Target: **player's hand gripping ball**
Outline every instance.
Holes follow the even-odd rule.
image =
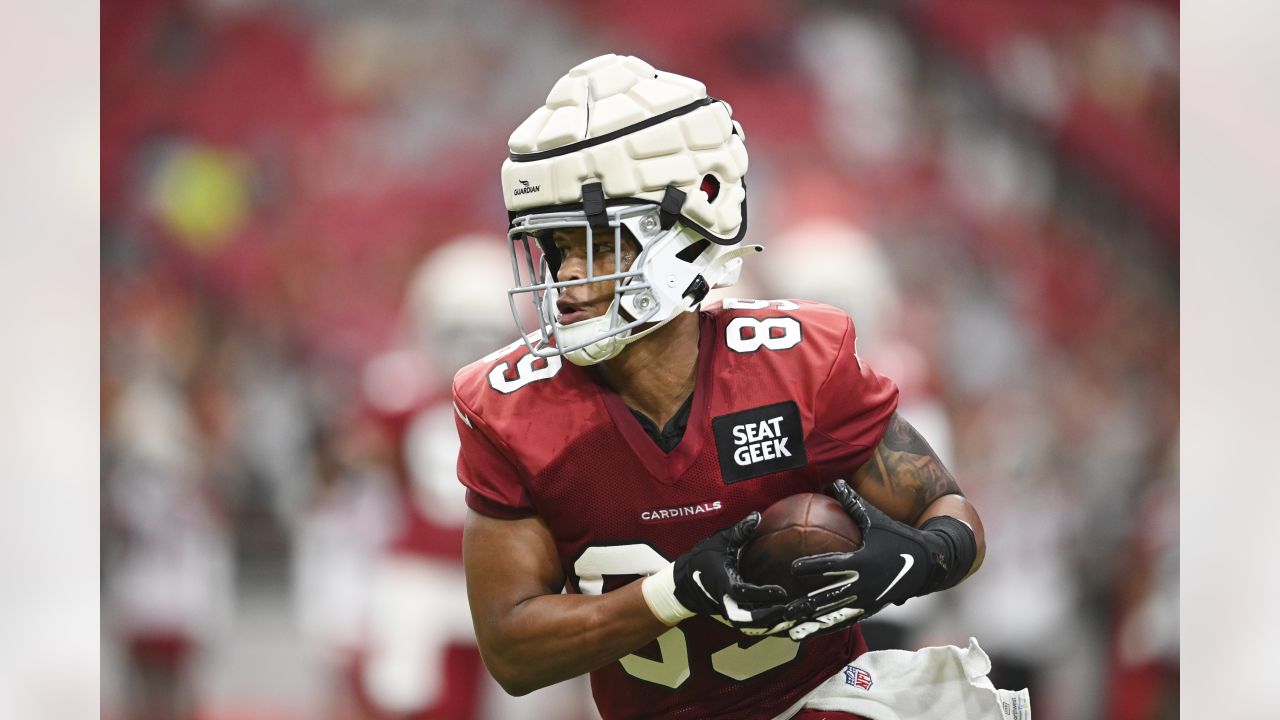
[[[837,500],[822,494],[800,493],[779,500],[765,510],[752,540],[743,550],[740,567],[743,578],[753,584],[782,586],[791,598],[801,598],[828,583],[821,577],[800,577],[793,575],[791,562],[799,558],[833,552],[846,553],[859,549],[863,545],[862,531]]]
[[[932,517],[919,528],[893,519],[864,499],[843,480],[837,480],[827,491],[856,526],[864,540],[864,546],[852,552],[823,552],[794,560],[790,570],[802,587],[811,588],[802,602],[808,605],[802,618],[787,631],[794,641],[816,633],[835,632],[873,615],[884,607],[955,585],[970,569],[977,551],[975,535],[971,527],[956,518],[945,516]],[[790,615],[798,615],[794,607]]]
[[[862,610],[846,607],[857,598],[853,586],[859,574],[838,569],[833,573],[797,574],[794,562],[805,559],[849,556],[863,547],[863,530],[838,500],[820,494],[802,493],[782,499],[766,509],[752,542],[744,548],[741,560],[741,573],[746,581],[780,585],[787,590],[788,600],[785,605],[772,608],[753,608],[757,615],[779,620],[762,633],[759,627],[739,627],[746,635],[773,634],[786,631],[797,641],[812,633],[815,624],[830,628],[854,622],[862,615]],[[796,633],[797,622],[805,631]]]

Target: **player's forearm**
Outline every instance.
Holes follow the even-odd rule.
[[[974,561],[966,574],[965,578],[977,571],[982,564],[985,556],[985,534],[981,520],[975,508],[964,496],[957,494],[948,494],[940,497],[927,506],[914,523],[915,527],[920,528],[932,518],[944,516],[948,516],[964,522],[972,529],[976,541],[977,551]]]
[[[642,647],[670,629],[655,617],[644,600],[639,581],[596,597],[574,594],[541,595],[517,604],[504,618],[494,624],[494,632],[481,634],[481,648],[487,667],[507,692],[519,695],[592,671]]]

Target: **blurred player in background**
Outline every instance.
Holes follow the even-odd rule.
[[[702,308],[710,288],[735,284],[745,257],[763,248],[745,243],[747,156],[742,128],[700,82],[657,70],[637,58],[605,55],[578,65],[557,82],[541,107],[513,132],[502,174],[517,281],[513,296],[537,311],[526,337],[463,369],[454,380],[455,423],[462,443],[458,468],[470,509],[464,539],[468,593],[480,648],[491,673],[515,695],[590,671],[596,704],[605,718],[655,717],[752,718],[1029,717],[1025,693],[997,692],[985,677],[990,664],[976,645],[899,654],[868,653],[857,622],[890,605],[954,586],[979,567],[985,549],[980,517],[920,434],[897,413],[898,389],[859,357],[849,315],[829,306],[805,301],[728,300]],[[784,497],[825,487],[858,523],[866,540],[858,551],[797,559],[792,573],[827,582],[801,598],[742,580],[736,564],[765,507]]]
[[[430,252],[413,272],[405,297],[405,316],[409,338],[407,346],[372,359],[365,373],[365,398],[393,437],[399,500],[395,535],[375,564],[367,589],[364,630],[353,677],[357,697],[369,718],[474,720],[480,718],[575,718],[587,708],[585,683],[567,683],[526,698],[514,699],[502,692],[483,669],[467,609],[461,559],[462,526],[466,513],[464,490],[457,481],[458,438],[453,425],[454,412],[447,393],[449,378],[468,361],[508,342],[511,332],[506,290],[510,282],[509,259],[498,236],[460,235]]]

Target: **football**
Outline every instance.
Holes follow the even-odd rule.
[[[751,583],[780,585],[793,597],[800,597],[823,585],[821,577],[802,582],[791,575],[791,562],[799,557],[830,552],[852,552],[862,546],[862,533],[837,500],[821,494],[803,493],[783,498],[766,509],[752,541],[745,547],[741,556],[740,567],[743,578]]]

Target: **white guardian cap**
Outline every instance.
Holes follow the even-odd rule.
[[[576,66],[554,84],[545,103],[515,130],[509,140],[510,155],[502,166],[502,182],[510,223],[509,235],[516,286],[509,291],[512,312],[533,354],[542,357],[561,355],[582,366],[614,358],[627,345],[684,312],[695,309],[710,289],[736,283],[744,254],[762,249],[741,244],[746,230],[746,196],[744,178],[748,164],[742,128],[732,117],[729,104],[708,96],[702,82],[657,70],[641,59],[610,54],[598,57]],[[615,281],[614,299],[604,315],[562,326],[556,319],[556,299],[567,286]],[[550,237],[554,229],[585,228],[587,235],[587,277],[561,282],[555,280],[561,257]],[[591,257],[600,233],[611,236],[615,261],[612,273],[597,274]],[[531,298],[538,324],[532,331],[521,322],[520,302]],[[638,256],[624,267],[624,238],[638,244]]]

